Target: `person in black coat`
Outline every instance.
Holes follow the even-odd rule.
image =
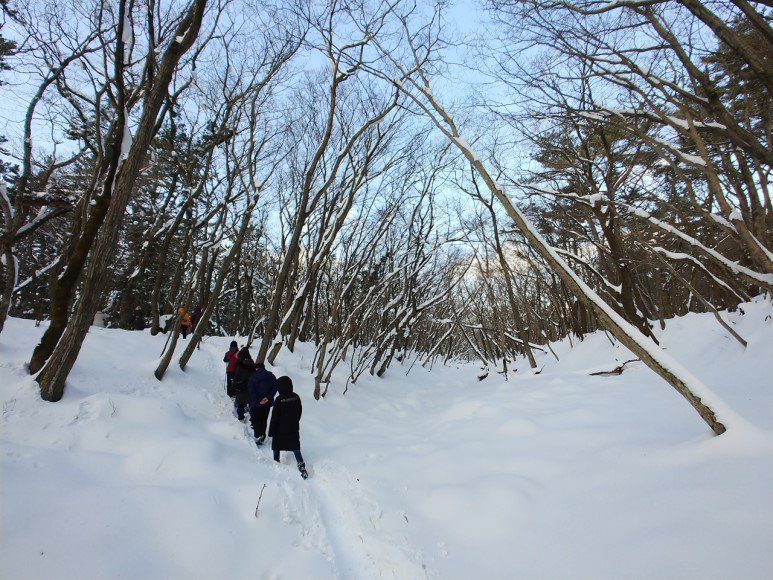
[[[275,461],[280,462],[280,450],[293,451],[301,474],[305,480],[308,476],[300,449],[299,424],[302,413],[302,406],[300,397],[293,390],[292,380],[286,376],[278,378],[276,383],[279,394],[275,401],[269,428],[269,434],[272,438],[272,448]]]
[[[145,329],[145,323],[144,318],[142,313],[138,308],[133,314],[130,320],[130,325],[133,330],[142,331]]]
[[[233,375],[233,383],[235,395],[235,409],[238,420],[243,421],[245,417],[245,412],[249,401],[248,396],[247,384],[251,375],[255,369],[255,365],[247,347],[245,346],[238,353]]]
[[[266,431],[268,418],[270,410],[274,403],[274,399],[277,393],[276,378],[274,374],[265,369],[265,364],[258,361],[255,365],[256,369],[248,381],[248,394],[250,413],[250,420],[253,428],[255,440],[258,445],[262,445],[266,438]]]

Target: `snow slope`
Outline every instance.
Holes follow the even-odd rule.
[[[308,369],[314,352],[308,344],[281,355],[274,373],[291,375],[304,404],[301,439],[311,478],[303,482],[289,456],[274,464],[268,448],[256,448],[246,427],[235,420],[222,384],[222,357],[230,338],[208,338],[183,373],[174,365],[161,383],[151,376],[166,337],[137,332],[92,328],[60,403],[43,403],[22,366],[43,330],[27,320],[10,319],[0,337],[0,578],[583,578],[712,578],[773,579],[773,307],[762,299],[726,316],[750,343],[745,351],[707,314],[671,321],[661,338],[666,350],[712,389],[740,417],[723,436],[716,438],[684,399],[637,361],[618,377],[592,377],[590,371],[608,370],[633,357],[600,332],[571,347],[567,340],[553,346],[561,361],[540,353],[541,375],[531,375],[523,361],[508,381],[493,372],[479,383],[475,364],[412,370],[392,366],[384,379],[364,378],[343,395],[343,375],[323,401],[314,402]]]

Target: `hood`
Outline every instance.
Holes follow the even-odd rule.
[[[279,394],[283,395],[287,395],[293,393],[293,384],[291,379],[287,376],[282,376],[277,379],[277,387]]]

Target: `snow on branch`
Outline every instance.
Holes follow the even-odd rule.
[[[647,221],[662,230],[672,234],[685,242],[698,249],[735,274],[743,276],[757,284],[768,289],[773,289],[773,274],[764,274],[757,272],[730,260],[715,250],[709,248],[693,237],[688,235],[676,228],[656,218],[645,210],[631,206],[627,204],[619,203],[620,208]]]
[[[675,261],[689,261],[702,271],[716,283],[724,288],[729,292],[737,297],[740,301],[746,301],[749,297],[742,296],[725,282],[716,276],[707,269],[704,264],[699,261],[695,257],[685,253],[677,252],[672,252],[661,247],[657,246],[652,248],[652,250]]]

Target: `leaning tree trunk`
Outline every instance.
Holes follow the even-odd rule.
[[[72,317],[50,358],[36,379],[39,384],[42,398],[48,401],[59,401],[63,395],[66,380],[75,363],[97,308],[99,300],[110,279],[109,267],[113,260],[121,223],[137,177],[144,164],[160,111],[178,62],[183,55],[193,44],[198,34],[207,0],[193,0],[174,33],[174,39],[165,52],[146,99],[136,135],[117,174],[116,183],[105,220],[93,249],[91,259],[86,270],[81,294]],[[121,3],[119,13],[119,26],[118,37],[121,38],[126,5]],[[122,60],[122,46],[119,46],[119,60]]]
[[[175,351],[177,343],[179,339],[180,329],[180,323],[184,315],[184,312],[176,316],[175,323],[171,331],[171,335],[169,343],[162,354],[158,365],[154,373],[155,378],[160,381],[162,380],[165,373],[168,368]]]
[[[111,189],[119,163],[119,146],[121,139],[120,129],[116,129],[112,135],[110,149],[106,157],[110,159],[101,176],[104,186],[103,193],[96,197],[81,231],[72,235],[77,235],[77,239],[67,257],[67,261],[61,275],[53,279],[51,285],[51,296],[49,310],[49,325],[38,344],[33,351],[28,367],[29,374],[35,374],[40,370],[52,354],[67,326],[70,306],[74,299],[77,285],[89,254],[107,214],[112,193]]]
[[[150,299],[151,335],[156,336],[160,331],[160,317],[161,311],[159,303],[163,281],[164,281],[169,249],[183,219],[187,208],[185,206],[177,215],[172,225],[166,233],[159,249],[154,279],[154,285],[152,290]]]
[[[534,249],[571,291],[619,341],[641,359],[645,364],[674,388],[687,400],[717,435],[724,433],[727,429],[717,418],[713,410],[706,406],[692,390],[693,385],[702,386],[700,382],[660,348],[644,336],[638,330],[610,308],[569,266],[537,231],[505,194],[503,189],[493,178],[479,159],[460,136],[452,119],[435,98],[429,89],[429,85],[414,83],[413,87],[419,91],[430,105],[426,104],[397,81],[392,81],[395,86],[421,107],[430,117],[441,132],[455,145],[485,182],[486,186],[502,205],[510,218]]]
[[[390,79],[393,84],[427,113],[437,128],[453,143],[483,180],[489,190],[503,206],[507,214],[534,249],[572,292],[620,342],[638,357],[689,402],[715,434],[720,435],[727,430],[714,413],[692,390],[693,386],[703,387],[702,383],[622,317],[611,309],[566,263],[510,200],[499,185],[460,135],[453,120],[435,98],[430,90],[428,82],[424,76],[423,83],[412,82],[411,86],[422,94],[426,102],[407,89],[404,83]],[[423,70],[418,73],[423,76]]]
[[[385,55],[400,71],[402,77],[388,76],[375,69],[370,69],[371,73],[390,83],[425,113],[442,134],[463,154],[477,174],[481,176],[489,190],[503,206],[507,214],[534,249],[572,292],[620,342],[635,354],[688,401],[717,435],[724,433],[727,429],[717,418],[713,410],[706,406],[692,390],[692,386],[703,387],[702,383],[607,305],[569,266],[549,244],[505,194],[503,188],[495,180],[459,133],[453,119],[439,102],[431,91],[429,79],[418,60],[414,60],[406,68],[386,51]],[[406,34],[403,38],[413,51],[415,59],[417,52],[406,22],[402,21]]]
[[[481,176],[489,189],[497,198],[504,207],[507,213],[538,254],[543,258],[571,291],[619,341],[641,359],[649,367],[679,392],[695,409],[717,435],[724,433],[727,429],[717,418],[714,412],[692,391],[691,385],[698,382],[694,378],[659,347],[653,343],[632,325],[606,305],[600,297],[572,271],[569,266],[527,220],[516,206],[514,206],[501,187],[496,184],[483,165],[468,148],[459,143],[457,134],[451,138],[475,169]]]

